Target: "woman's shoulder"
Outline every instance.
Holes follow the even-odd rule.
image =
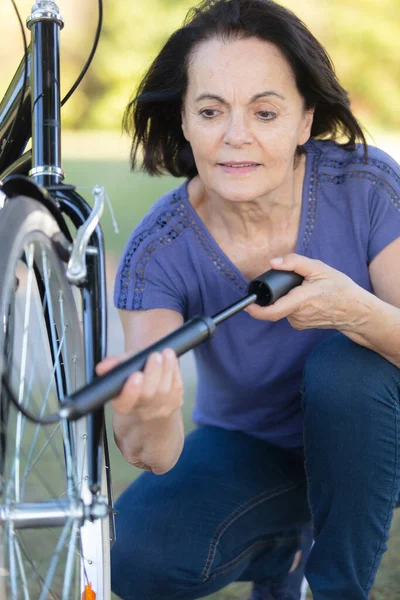
[[[380,148],[372,145],[367,145],[367,155],[362,144],[356,144],[354,149],[348,150],[342,145],[332,140],[321,140],[311,139],[307,143],[305,147],[307,154],[314,155],[318,163],[318,170],[320,174],[324,172],[331,176],[353,178],[351,176],[369,179],[374,183],[380,180],[389,184],[400,186],[400,167],[396,160],[386,152]]]
[[[186,181],[177,187],[168,191],[155,201],[149,210],[136,225],[132,231],[128,241],[128,246],[146,246],[150,243],[157,242],[157,246],[160,247],[179,239],[187,228],[186,224],[185,193],[187,183]]]
[[[159,227],[168,223],[174,218],[179,216],[181,211],[180,206],[184,197],[184,190],[187,183],[186,181],[178,186],[166,192],[153,203],[147,212],[137,224],[135,230],[139,230],[146,227],[152,226]]]
[[[185,224],[182,215],[185,183],[162,195],[155,203],[131,232],[120,259],[115,281],[115,288],[114,293],[115,303],[118,308],[153,308],[158,307],[171,308],[175,310],[183,310],[184,303],[182,299],[184,295],[178,268],[184,261],[185,254],[182,250],[182,244],[178,241],[184,238]]]

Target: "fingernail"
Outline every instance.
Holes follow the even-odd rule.
[[[276,257],[278,258],[274,258],[269,262],[273,262],[275,264],[279,264],[283,263],[283,258],[281,257]]]
[[[160,364],[162,363],[162,355],[159,353],[155,353],[154,355],[154,359]]]

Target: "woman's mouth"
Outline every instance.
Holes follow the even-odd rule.
[[[261,166],[259,163],[251,162],[246,162],[230,162],[218,163],[218,166],[221,167],[224,172],[240,174],[249,173],[253,171],[258,167]]]

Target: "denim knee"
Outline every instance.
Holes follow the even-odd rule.
[[[359,408],[359,404],[353,401],[357,398],[364,399],[364,406],[368,406],[366,398],[373,397],[394,407],[398,407],[400,402],[400,370],[379,354],[356,343],[341,333],[336,333],[321,342],[312,352],[308,358],[303,372],[302,391],[302,403],[305,410],[314,402],[330,414],[334,411],[340,410],[349,402],[353,402],[354,408]]]

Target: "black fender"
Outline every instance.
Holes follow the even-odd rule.
[[[40,202],[52,215],[56,221],[61,231],[70,243],[72,238],[69,230],[60,210],[59,204],[51,195],[50,191],[34,182],[31,178],[25,175],[17,174],[12,174],[6,177],[2,185],[1,189],[8,199],[11,200],[20,196],[27,196]],[[64,186],[69,189],[72,186]],[[56,187],[65,187],[61,185]]]

